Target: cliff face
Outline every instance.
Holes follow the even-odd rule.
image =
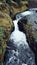
[[[26,34],[28,43],[29,43],[29,45],[35,53],[36,49],[36,45],[37,41],[37,13],[34,14],[29,16],[27,16],[21,19],[18,23],[19,29]]]

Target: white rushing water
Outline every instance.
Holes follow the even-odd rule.
[[[14,21],[15,29],[14,31],[11,35],[11,39],[10,37],[11,41],[13,38],[14,42],[19,42],[19,44],[15,43],[18,45],[22,44],[20,42],[20,41],[23,42],[24,42],[24,44],[28,45],[27,41],[26,40],[26,36],[23,32],[19,31],[18,24],[17,25],[18,21],[19,20],[14,20],[13,23]]]
[[[9,58],[9,60],[7,61],[6,65],[35,65],[34,55],[33,52],[30,50],[29,45],[28,46],[27,39],[26,39],[26,35],[23,32],[19,31],[18,24],[17,24],[20,18],[22,18],[20,17],[20,18],[17,17],[17,19],[12,22],[14,23],[15,29],[12,33],[10,37],[10,40],[13,40],[14,42],[11,43],[14,43],[15,45],[17,45],[17,50],[15,51],[15,50],[10,50],[12,53],[9,52],[9,54],[14,55]],[[22,13],[22,15],[30,15],[31,13],[28,11],[28,12],[24,12],[24,13]],[[17,60],[17,61],[14,61],[14,60]],[[22,46],[20,46],[22,44]],[[22,60],[24,60],[22,61]],[[23,61],[25,61],[23,62]],[[20,64],[20,63],[22,63]],[[28,13],[29,13],[29,14]],[[9,56],[9,55],[8,55]],[[25,62],[26,61],[26,62]]]

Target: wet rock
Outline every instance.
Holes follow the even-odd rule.
[[[27,18],[24,18],[24,17],[18,21],[18,24],[19,30],[25,33],[26,33],[26,29],[25,31],[23,24],[27,24]]]
[[[17,48],[17,45],[15,45],[13,39],[11,42],[10,39],[7,43],[9,44],[6,45],[10,48],[6,48],[10,50],[15,50],[16,52]]]
[[[4,65],[6,64],[7,65],[21,65],[21,62],[18,57],[16,53],[18,51],[13,50],[9,50],[7,49],[6,53],[5,56],[6,54],[4,61],[5,59]],[[7,61],[6,59],[7,57]]]
[[[19,29],[20,30],[26,34],[27,40],[28,43],[33,52],[34,52],[36,61],[36,65],[37,65],[37,49],[36,51],[37,47],[37,29],[36,31],[37,27],[37,23],[33,21],[36,19],[37,22],[36,15],[37,17],[37,15],[36,13],[34,17],[33,15],[28,17],[29,16],[26,16],[27,20],[28,21],[26,21],[22,18],[18,23]],[[24,23],[26,22],[27,22],[28,23]],[[25,22],[23,22],[23,21],[24,21]]]
[[[23,18],[18,22],[19,30],[20,30],[26,34],[28,43],[29,43],[29,45],[35,49],[36,49],[36,43],[37,37],[37,33],[34,28],[33,26],[35,26],[28,22],[28,19],[25,20],[25,18]],[[34,44],[34,48],[33,46]]]
[[[34,55],[32,51],[32,49],[31,51],[29,47],[27,47],[27,45],[22,46],[24,45],[20,45],[19,48],[19,57],[23,64],[24,63],[28,65],[35,65],[35,61],[34,58],[35,60]],[[31,53],[32,53],[32,54],[31,55]]]
[[[20,46],[18,48],[16,45],[17,50],[15,51],[13,47],[13,50],[11,50],[7,49],[5,56],[5,61],[4,65],[20,65],[24,64],[31,65],[35,65],[35,59],[34,61],[35,57],[35,56],[32,51],[33,50],[29,50],[31,49],[26,45],[20,44]],[[23,43],[25,42],[20,42]],[[15,48],[15,45],[14,46]],[[7,59],[7,60],[6,61],[6,59]]]

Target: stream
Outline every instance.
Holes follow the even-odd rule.
[[[24,14],[29,15],[32,13],[30,12],[31,13],[27,12],[30,14],[26,14],[27,13],[25,12],[21,14],[23,15],[21,16],[17,15],[19,16],[16,16],[16,20],[13,20],[13,21],[15,28],[15,29],[12,33],[10,37],[10,41],[11,41],[9,44],[10,48],[13,48],[10,50],[11,49],[7,49],[6,54],[5,61],[4,65],[35,65],[35,56],[31,49],[30,48],[27,42],[26,36],[23,32],[19,31],[19,29],[18,24],[17,24],[20,18],[24,15],[26,15]]]

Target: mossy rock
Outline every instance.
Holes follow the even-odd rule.
[[[10,29],[10,31],[12,27],[13,29],[14,25],[11,18],[8,14],[0,12],[0,25],[4,26],[4,28],[5,28],[9,27]]]
[[[0,36],[1,42],[0,43],[1,47],[0,47],[0,62],[2,62],[3,63],[3,58],[5,53],[5,54],[6,48],[7,47],[7,43],[6,43],[8,41],[11,33],[11,29],[13,30],[14,25],[10,16],[8,15],[9,14],[3,13],[0,11],[0,25],[1,27],[4,27],[0,29],[0,33],[1,33],[2,37]],[[1,32],[5,33],[5,38],[3,38],[4,35]],[[3,30],[3,31],[2,31]],[[4,31],[4,32],[3,31]]]
[[[4,40],[5,42],[8,41],[11,33],[11,29],[12,31],[14,27],[14,25],[11,18],[8,14],[0,12],[0,27],[1,25],[4,29],[5,36]]]

